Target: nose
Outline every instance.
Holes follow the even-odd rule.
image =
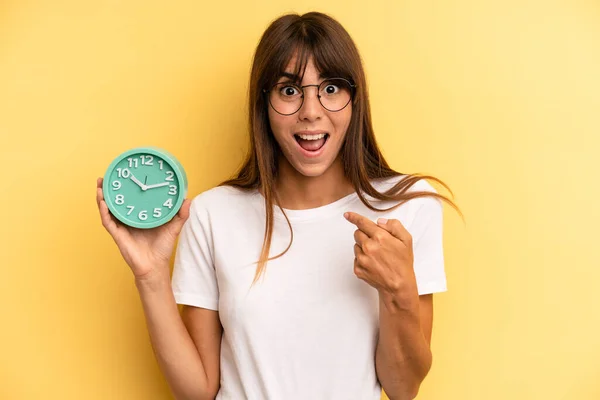
[[[318,87],[313,86],[309,87],[304,87],[304,100],[302,105],[298,113],[298,118],[301,120],[307,120],[311,121],[320,118],[323,112],[323,109],[318,98]]]

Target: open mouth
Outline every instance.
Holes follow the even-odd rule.
[[[314,137],[310,137],[306,136],[303,138],[296,134],[294,136],[297,142],[301,148],[307,152],[311,153],[315,153],[322,149],[329,137],[328,133],[320,135],[315,135]]]

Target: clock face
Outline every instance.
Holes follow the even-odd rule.
[[[114,160],[105,177],[104,188],[105,199],[113,215],[126,224],[132,226],[140,228],[151,228],[164,224],[175,216],[186,194],[187,185],[180,165],[165,153],[154,151],[129,151]]]

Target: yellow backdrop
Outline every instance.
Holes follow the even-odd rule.
[[[370,1],[332,1],[243,3],[184,1],[179,2],[46,0],[32,1],[3,0],[0,4],[0,95],[2,251],[0,354],[0,399],[101,399],[154,400],[171,398],[153,356],[132,276],[99,221],[95,201],[95,182],[117,153],[138,145],[162,146],[177,155],[189,173],[191,197],[233,174],[246,149],[245,95],[252,53],[266,24],[284,12],[317,10],[330,13],[348,28],[361,50],[368,75],[376,133],[388,159],[399,171],[431,173],[449,182],[466,217],[466,225],[447,207],[445,243],[449,291],[436,297],[433,343],[434,365],[418,397],[423,400],[600,399],[600,316],[597,297],[600,268],[598,249],[600,218],[598,179],[600,151],[600,4],[596,1]]]

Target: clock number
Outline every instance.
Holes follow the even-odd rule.
[[[126,207],[130,210],[129,211],[127,214],[128,215],[130,215],[133,211],[135,207],[130,205]]]
[[[169,185],[170,190],[169,190],[168,194],[171,195],[176,195],[177,193],[177,186],[175,185]]]
[[[113,191],[118,190],[121,188],[121,182],[117,180],[116,180],[112,182]]]
[[[163,170],[163,160],[159,160],[158,162],[160,166],[160,170]]]
[[[115,203],[119,205],[125,204],[124,203],[124,195],[122,194],[118,194],[117,196],[116,194]]]
[[[140,156],[141,160],[141,164],[143,165],[147,165],[151,166],[154,165],[153,162],[153,156],[151,155],[142,155]]]
[[[162,208],[154,208],[154,211],[153,216],[157,218],[161,217],[162,216],[161,209]]]
[[[138,160],[133,158],[129,158],[127,159],[129,162],[129,167],[132,168],[132,167],[137,168],[138,166]]]
[[[139,212],[138,217],[141,220],[146,220],[148,218],[147,211],[148,210],[143,210]]]
[[[172,209],[173,206],[172,199],[170,198],[164,202],[163,205],[164,206],[170,208],[168,209]]]
[[[120,178],[125,178],[125,179],[129,178],[130,174],[130,171],[126,168],[117,168],[118,176]]]
[[[166,171],[167,178],[164,180],[169,181],[174,181],[174,172],[172,171]]]

